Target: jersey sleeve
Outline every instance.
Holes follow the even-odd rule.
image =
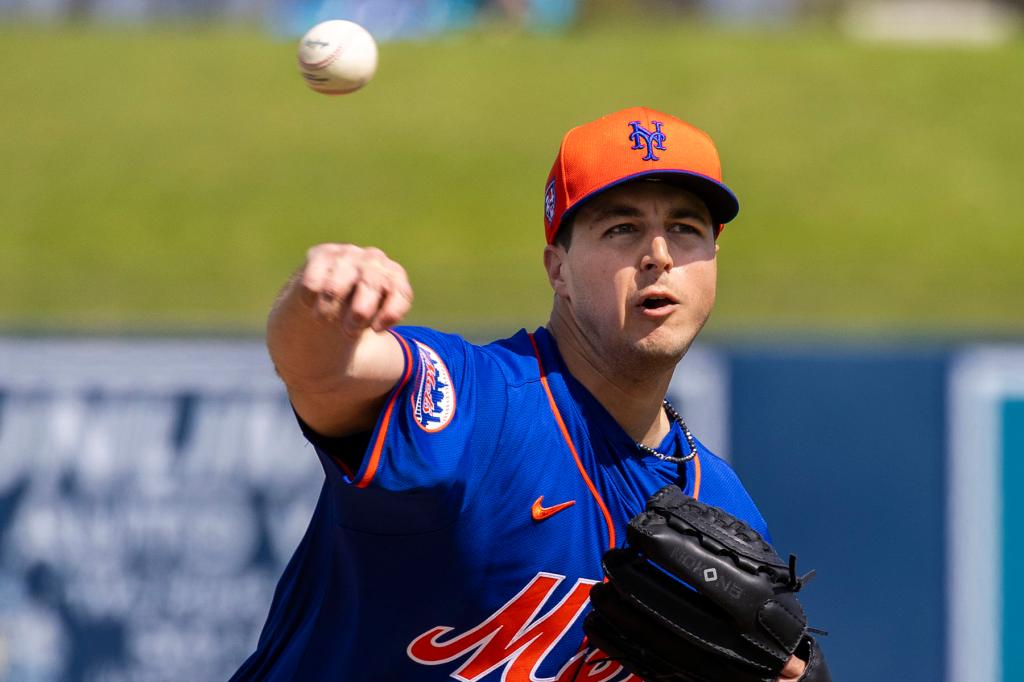
[[[391,524],[406,531],[417,528],[428,530],[452,521],[461,507],[461,497],[474,466],[495,449],[507,402],[507,384],[499,371],[492,370],[480,350],[460,337],[421,327],[396,327],[392,332],[402,347],[404,362],[402,376],[387,398],[372,432],[344,438],[325,438],[303,425],[303,433],[316,449],[326,472],[331,495],[336,498],[340,523],[386,534]],[[355,471],[344,465],[345,461],[361,463]]]

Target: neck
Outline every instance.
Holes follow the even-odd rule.
[[[657,366],[653,363],[623,361],[615,351],[610,352],[597,346],[592,335],[585,335],[572,318],[560,311],[556,305],[549,322],[548,328],[570,373],[593,395],[632,439],[655,448],[669,431],[671,424],[661,407],[672,376],[674,366]]]

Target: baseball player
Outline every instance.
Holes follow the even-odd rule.
[[[674,481],[689,496],[721,508],[767,537],[766,523],[731,468],[699,443],[664,397],[675,367],[706,321],[715,302],[717,237],[738,211],[738,200],[722,181],[718,153],[707,134],[668,114],[636,106],[572,129],[565,135],[544,189],[545,267],[554,295],[549,324],[481,347],[434,329],[396,325],[409,310],[414,296],[403,268],[377,249],[337,243],[316,245],[280,294],[268,321],[268,347],[306,436],[313,445],[327,475],[310,526],[280,580],[256,650],[234,676],[238,680],[504,680],[508,682],[639,679],[586,641],[582,627],[591,587],[602,580],[602,555],[623,543],[625,527],[655,491]],[[799,680],[805,664],[794,655],[780,675],[782,680]]]

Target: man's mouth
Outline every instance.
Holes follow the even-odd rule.
[[[676,308],[679,302],[670,292],[663,290],[652,290],[641,298],[638,305],[643,315],[649,318],[661,318],[669,316]]]
[[[649,310],[653,310],[665,307],[673,304],[673,301],[667,298],[661,297],[647,297],[642,302],[642,307]]]

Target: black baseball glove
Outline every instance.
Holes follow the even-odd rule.
[[[792,654],[808,662],[800,682],[830,682],[831,678],[817,642],[808,634],[806,618],[795,594],[810,576],[797,577],[794,555],[786,565],[767,542],[744,522],[719,509],[686,496],[672,484],[658,491],[648,502],[646,510],[631,520],[627,530],[628,547],[607,552],[602,562],[607,581],[591,588],[592,610],[583,623],[590,642],[644,680],[692,682],[775,682]]]

